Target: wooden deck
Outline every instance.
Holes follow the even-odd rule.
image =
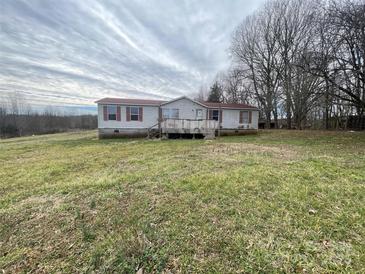
[[[216,129],[219,129],[219,122],[215,120],[211,120],[203,119],[199,120],[181,119],[164,119],[160,124],[160,128],[162,136],[168,137],[169,134],[190,134],[194,135],[198,134],[202,135],[207,138],[214,138]]]

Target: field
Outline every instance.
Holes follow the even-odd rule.
[[[264,131],[255,136],[223,137],[213,141],[195,140],[177,140],[157,141],[138,139],[97,140],[95,132],[84,132],[17,138],[0,141],[0,272],[75,273],[85,272],[104,273],[240,273],[260,272],[313,273],[365,273],[365,133],[305,131]]]

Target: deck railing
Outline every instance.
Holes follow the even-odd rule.
[[[202,135],[210,134],[214,134],[215,130],[219,129],[219,122],[215,120],[201,119],[172,119],[168,118],[161,121],[161,129],[162,133],[176,133],[199,134],[204,134]]]

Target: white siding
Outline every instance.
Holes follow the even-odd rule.
[[[117,129],[124,128],[148,128],[152,126],[158,122],[158,107],[156,106],[140,106],[143,107],[143,121],[126,121],[126,107],[128,106],[121,105],[121,121],[104,121],[103,114],[103,105],[98,104],[98,128],[113,128]]]
[[[222,128],[227,128],[229,129],[238,128],[239,124],[239,116],[240,110],[234,110],[222,109]]]
[[[118,129],[124,128],[127,129],[145,129],[154,125],[158,122],[159,110],[158,106],[143,106],[143,121],[126,121],[126,106],[121,104],[121,121],[104,121],[103,114],[103,105],[98,104],[98,128],[105,129],[111,128]],[[162,105],[161,108],[166,108],[179,109],[179,119],[196,119],[196,109],[202,109],[203,114],[201,119],[206,119],[207,115],[207,109],[201,105],[185,98],[184,98]],[[223,113],[222,126],[223,129],[233,129],[238,128],[243,125],[239,123],[239,116],[240,110],[226,109],[222,109]],[[252,122],[249,126],[249,128],[258,129],[258,111],[252,109]]]
[[[255,129],[258,129],[258,125],[259,113],[258,111],[252,111],[252,122],[251,127]]]
[[[163,108],[168,108],[179,109],[179,119],[196,119],[196,110],[201,108],[203,112],[202,119],[206,119],[206,108],[192,101],[185,98],[184,98],[165,104],[160,107]]]
[[[241,110],[222,109],[223,113],[222,118],[222,128],[225,129],[233,129],[238,128],[244,124],[239,124],[239,118],[240,112]],[[252,111],[252,122],[253,123],[249,124],[249,128],[258,129],[258,111]]]

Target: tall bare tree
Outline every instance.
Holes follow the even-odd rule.
[[[294,85],[303,87],[307,85],[301,82],[308,80],[302,77],[301,72],[297,65],[298,60],[302,61],[303,58],[307,56],[302,52],[307,52],[309,44],[313,38],[313,34],[315,27],[314,20],[316,11],[318,7],[318,2],[314,1],[288,0],[275,0],[272,6],[272,13],[277,16],[277,25],[275,35],[279,43],[279,59],[282,61],[278,63],[277,71],[280,76],[280,84],[282,91],[286,113],[287,124],[288,128],[292,128],[292,115],[298,117],[303,115],[294,111],[300,111],[308,106],[302,105],[308,103],[302,99],[309,98],[309,96],[300,93],[309,91],[302,89],[295,89]],[[296,102],[301,102],[300,106],[293,104]]]
[[[355,112],[359,117],[358,121],[360,126],[364,119],[365,105],[365,8],[365,2],[362,0],[339,0],[337,1],[332,1],[329,5],[325,7],[323,25],[326,31],[319,42],[329,45],[328,52],[325,56],[321,47],[315,47],[313,50],[316,56],[315,61],[310,66],[310,72],[314,75],[322,77],[334,91],[332,95],[341,100],[341,102],[353,107]]]
[[[223,88],[225,101],[229,103],[249,103],[252,94],[246,86],[250,84],[245,78],[245,74],[238,68],[232,67],[225,75],[223,81]]]
[[[267,127],[270,127],[272,114],[274,117],[276,126],[278,118],[279,76],[277,69],[281,60],[277,58],[279,51],[279,42],[276,35],[278,26],[277,22],[278,18],[272,12],[274,2],[267,2],[262,10],[253,15],[246,18],[243,22],[236,30],[233,36],[231,49],[232,55],[237,65],[240,69],[242,73],[246,74],[246,78],[252,81],[253,90],[256,99],[262,107]]]

